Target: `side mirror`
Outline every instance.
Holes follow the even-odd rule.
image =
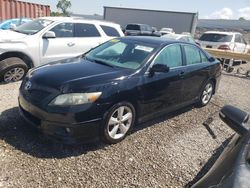
[[[52,31],[47,31],[43,36],[44,39],[55,38],[56,38],[56,34]]]
[[[169,67],[167,65],[163,64],[154,64],[150,69],[150,74],[153,76],[155,72],[166,72],[164,73],[169,72]]]
[[[16,24],[11,23],[10,26],[10,30],[13,30],[17,27]]]
[[[248,129],[245,125],[248,121],[249,119],[249,114],[235,107],[228,105],[227,105],[223,107],[220,112],[219,115],[223,122],[224,122],[232,129],[240,135],[243,136],[248,133],[249,130]]]
[[[213,57],[211,57],[207,60],[210,62],[214,62],[216,59]]]

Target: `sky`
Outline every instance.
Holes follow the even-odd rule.
[[[103,6],[112,6],[133,8],[150,9],[159,10],[174,11],[195,12],[199,12],[199,18],[214,19],[237,19],[243,17],[250,20],[250,0],[147,0],[149,1],[143,0],[91,0],[71,0],[72,6],[70,10],[71,12],[81,14],[98,14],[103,15]],[[23,0],[30,2],[50,5],[52,11],[57,11],[56,6],[58,0]]]

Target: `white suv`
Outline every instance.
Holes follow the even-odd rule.
[[[247,51],[247,43],[244,39],[241,33],[233,32],[222,32],[212,31],[208,31],[203,34],[197,42],[199,43],[201,47],[206,48],[212,48],[216,49],[227,50],[242,53],[246,53]]]
[[[115,37],[125,36],[122,31],[120,25],[104,21],[90,20],[86,20],[77,18],[63,17],[43,17],[24,24],[18,27],[13,30],[3,31],[0,32],[0,79],[6,82],[17,81],[22,79],[29,68],[35,67],[41,65],[51,62],[77,56],[86,52],[92,48]]]

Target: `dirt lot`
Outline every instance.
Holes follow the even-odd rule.
[[[203,108],[199,109],[192,106],[177,112],[144,124],[137,126],[135,131],[122,142],[118,144],[110,146],[104,145],[100,143],[78,146],[65,146],[49,142],[45,140],[37,133],[28,128],[18,112],[17,103],[18,88],[21,83],[14,83],[0,86],[0,187],[183,187],[188,184],[192,184],[207,171],[228,141],[233,132],[222,123],[218,117],[218,111],[220,107],[227,103],[235,105],[250,112],[250,79],[238,76],[227,75],[223,74],[218,93],[214,97],[209,105]],[[210,136],[205,128],[202,124],[208,116],[214,114],[214,120],[211,126],[217,137],[215,140]]]

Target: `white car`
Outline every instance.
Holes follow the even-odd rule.
[[[205,48],[209,48],[225,50],[234,51],[232,52],[246,53],[247,51],[247,43],[244,39],[242,34],[237,32],[222,32],[212,31],[208,31],[203,34],[197,42],[198,43],[199,43],[201,47]]]
[[[164,38],[172,40],[177,40],[181,41],[188,42],[195,44],[196,44],[196,43],[192,36],[188,34],[169,34],[167,35],[163,35],[162,38]]]
[[[120,25],[111,22],[92,20],[86,20],[77,18],[63,17],[43,17],[24,24],[18,27],[13,30],[3,31],[0,32],[0,80],[7,82],[22,80],[29,68],[35,67],[55,61],[75,57],[86,52],[92,48],[115,37],[125,36],[122,31]]]
[[[174,28],[162,28],[159,32],[163,35],[171,34],[175,33],[173,29]]]

